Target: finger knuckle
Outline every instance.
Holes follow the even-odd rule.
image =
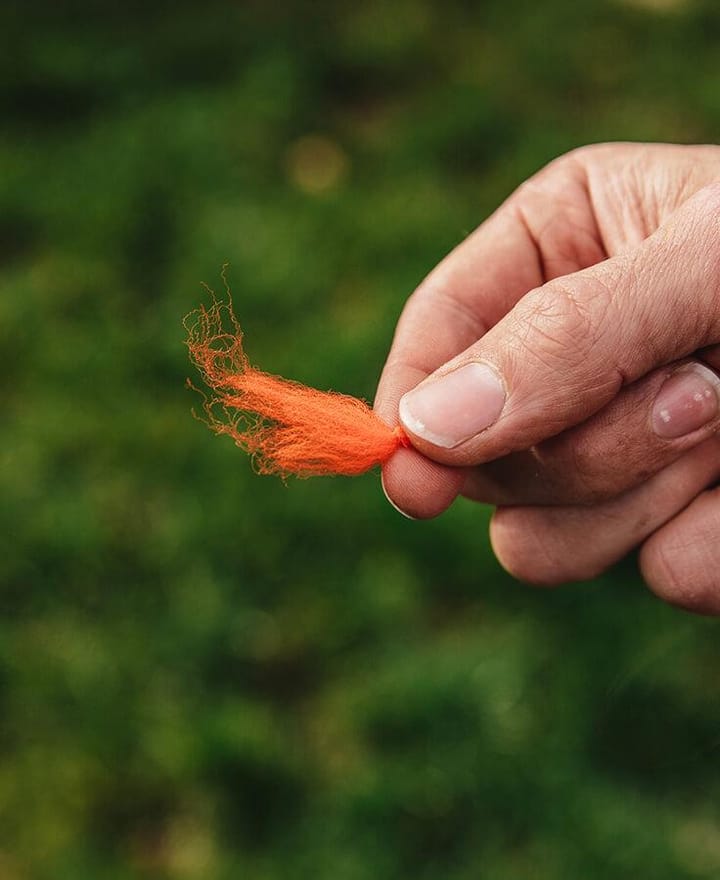
[[[608,324],[607,315],[611,305],[611,296],[606,284],[598,279],[577,276],[571,285],[558,280],[550,282],[527,297],[520,312],[516,332],[519,343],[535,357],[542,359],[546,365],[555,368],[574,363],[597,344],[602,337]]]
[[[604,157],[618,150],[618,145],[606,142],[598,142],[579,146],[568,151],[559,158],[566,162],[571,161],[584,163],[590,160],[594,160],[598,157]]]
[[[617,144],[602,142],[598,142],[579,146],[567,151],[556,158],[545,167],[548,169],[560,169],[565,170],[570,166],[583,168],[590,164],[600,160],[605,161],[608,155],[611,155],[619,149]]]

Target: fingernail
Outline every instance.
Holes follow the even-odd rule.
[[[709,368],[699,363],[693,363],[679,370],[668,378],[662,386],[654,404],[652,416],[655,433],[660,437],[666,439],[676,438],[689,434],[705,425],[716,417],[720,408],[720,377]]]
[[[400,419],[409,431],[435,445],[445,448],[452,448],[490,427],[500,415],[504,406],[506,394],[503,384],[493,369],[486,364],[470,363],[440,377],[429,381],[403,396],[399,406]]]

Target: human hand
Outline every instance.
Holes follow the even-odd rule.
[[[422,518],[439,514],[460,494],[498,506],[491,525],[492,544],[502,564],[521,579],[548,584],[593,577],[639,544],[641,569],[648,585],[666,600],[704,613],[720,613],[720,489],[710,488],[720,477],[720,241],[720,147],[610,144],[583,148],[558,159],[518,189],[502,207],[430,274],[405,305],[378,390],[375,409],[392,425],[400,418],[416,449],[400,450],[384,468],[383,481],[388,498],[405,513]]]

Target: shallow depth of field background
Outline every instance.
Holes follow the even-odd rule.
[[[192,419],[181,318],[203,298],[202,280],[218,288],[225,260],[251,358],[269,370],[371,399],[399,310],[415,283],[529,174],[573,145],[608,139],[720,141],[720,9],[713,0],[398,2],[13,2],[0,6],[0,343],[2,362],[0,470],[0,877],[4,880],[496,880],[690,879],[720,877],[720,642],[716,625],[666,608],[644,592],[631,560],[594,584],[536,593],[503,574],[488,548],[486,509],[464,502],[433,523],[408,523],[386,505],[377,476],[290,482],[256,477],[242,453]]]

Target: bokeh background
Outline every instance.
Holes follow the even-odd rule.
[[[714,0],[563,0],[256,2],[13,2],[0,5],[0,346],[0,879],[5,880],[367,880],[717,878],[720,874],[720,647],[717,625],[668,609],[645,593],[631,560],[598,581],[549,593],[524,588],[502,572],[488,548],[486,509],[463,502],[433,523],[408,523],[387,506],[376,477],[289,482],[256,477],[242,453],[192,419],[181,317],[203,299],[202,280],[217,288],[225,260],[251,358],[274,372],[371,399],[402,302],[427,271],[526,177],[555,155],[585,142],[614,139],[718,142],[720,131],[720,8]]]

